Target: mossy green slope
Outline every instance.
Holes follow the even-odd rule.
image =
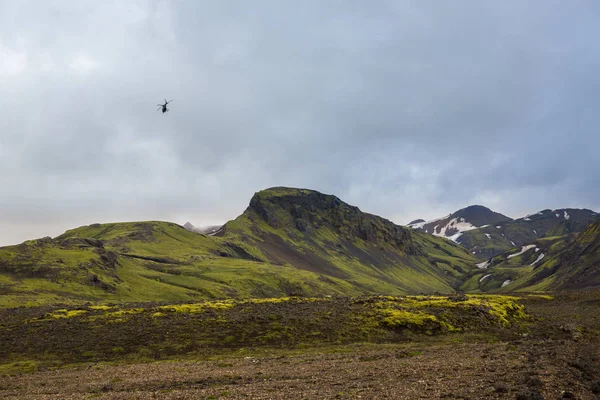
[[[260,297],[382,294],[392,295],[435,292],[452,293],[460,284],[463,275],[474,267],[475,259],[463,248],[443,239],[405,229],[381,218],[364,213],[334,197],[307,190],[276,188],[256,193],[246,213],[226,225],[220,236],[208,236],[188,231],[177,224],[157,221],[94,224],[70,230],[57,237],[30,241],[19,245],[0,248],[0,306],[38,305],[62,302],[76,304],[88,301],[134,302],[139,301],[183,301],[201,299]]]
[[[253,250],[241,243],[233,243],[223,238],[214,238],[190,232],[176,224],[152,221],[148,222],[96,224],[71,230],[54,239],[48,238],[26,242],[20,245],[0,248],[0,306],[35,305],[57,303],[78,304],[89,301],[131,302],[136,301],[175,301],[203,299],[278,296],[296,293],[305,295],[340,294],[361,294],[358,290],[348,283],[336,278],[323,279],[320,275],[288,266],[277,266],[260,260],[259,256],[252,255]]]
[[[246,243],[271,262],[284,265],[289,264],[302,269],[341,279],[369,293],[412,293],[451,292],[459,285],[463,275],[474,268],[476,259],[465,249],[447,240],[404,228],[380,217],[365,213],[334,196],[304,189],[282,188],[271,188],[255,194],[246,210],[241,216],[225,225],[221,232],[222,237]]]
[[[538,239],[527,245],[515,248],[495,256],[484,262],[478,263],[481,267],[469,273],[461,289],[467,292],[510,292],[523,288],[523,284],[527,281],[532,272],[567,248],[577,238],[577,232],[566,235]]]
[[[600,287],[600,220],[590,226],[583,232],[578,235],[574,241],[563,248],[556,254],[539,263],[527,274],[519,280],[515,286],[515,290],[523,291],[540,290],[576,290],[596,288]]]

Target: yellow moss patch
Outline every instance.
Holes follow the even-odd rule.
[[[379,311],[385,316],[383,320],[383,324],[390,327],[396,327],[410,325],[414,325],[421,326],[428,322],[438,322],[438,320],[435,316],[423,313],[424,312],[412,312],[404,310],[388,309],[383,309]]]
[[[233,301],[216,301],[214,302],[209,302],[188,304],[168,305],[159,307],[160,309],[169,311],[185,313],[199,313],[204,311],[208,309],[218,310],[222,310],[234,307]]]
[[[133,308],[129,309],[124,309],[113,311],[105,312],[104,314],[91,316],[87,319],[91,321],[96,321],[100,319],[109,322],[125,322],[129,316],[133,315],[138,314],[145,310],[142,308]]]
[[[290,299],[290,297],[283,297],[279,298],[262,298],[250,299],[243,301],[246,303],[258,304],[267,303],[279,303],[287,301],[291,300]]]
[[[105,311],[111,309],[116,308],[116,306],[98,305],[92,305],[94,306],[89,306],[89,309],[94,310],[101,310]]]
[[[71,310],[61,309],[47,315],[51,318],[70,318],[82,315],[88,312],[87,310]]]
[[[530,294],[526,296],[529,298],[538,298],[548,300],[554,300],[554,297],[550,295],[540,294]]]
[[[519,297],[503,295],[470,295],[460,299],[451,298],[446,296],[408,296],[401,300],[399,304],[410,309],[442,309],[483,307],[502,324],[506,326],[510,325],[510,319],[521,319],[526,317],[524,306],[517,303]],[[450,324],[447,328],[453,329]]]

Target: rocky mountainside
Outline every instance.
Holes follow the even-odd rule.
[[[305,189],[272,188],[255,194],[245,212],[238,218],[225,224],[220,236],[231,237],[244,242],[257,249],[268,261],[279,264],[290,264],[302,269],[335,277],[361,287],[370,287],[376,281],[381,290],[388,291],[393,287],[412,293],[421,292],[442,291],[457,284],[464,273],[474,268],[475,259],[466,249],[424,233],[409,230],[380,217],[362,212],[359,208],[345,203],[336,197]]]
[[[591,223],[600,219],[600,215],[589,209],[561,209],[551,210],[547,209],[518,219],[512,219],[482,206],[470,206],[447,216],[430,221],[416,220],[407,225],[408,227],[421,230],[432,235],[445,237],[452,240],[468,249],[472,254],[483,260],[488,259],[512,249],[533,243],[536,239],[558,236],[582,231]]]
[[[471,271],[461,289],[465,291],[502,292],[510,292],[523,287],[524,278],[530,274],[548,260],[556,256],[571,245],[577,237],[578,233],[571,233],[566,235],[549,237],[537,239],[529,244],[510,249],[487,260],[477,263],[478,270]]]
[[[511,221],[512,219],[504,215],[500,214],[480,205],[473,205],[457,211],[444,217],[429,221],[425,221],[421,219],[412,222],[406,226],[415,229],[420,229],[430,234],[437,236],[445,237],[457,242],[464,232],[495,224]]]
[[[256,193],[245,213],[210,235],[195,232],[173,223],[155,221],[97,224],[72,229],[57,237],[27,241],[17,246],[0,247],[0,306],[36,305],[61,303],[80,304],[89,301],[137,302],[144,301],[184,301],[198,299],[298,296],[431,293],[436,292],[452,293],[460,284],[465,274],[475,268],[476,259],[465,249],[451,242],[420,232],[411,231],[382,218],[364,213],[333,196],[307,190],[284,188],[274,188]]]
[[[514,248],[532,244],[535,240],[548,237],[559,236],[584,230],[593,222],[600,218],[598,214],[593,211],[585,209],[572,209],[546,210],[507,222],[494,224],[464,233],[459,239],[459,243],[468,249],[475,255],[482,259],[487,259]]]
[[[523,245],[500,254],[477,264],[479,270],[474,270],[470,272],[461,289],[467,291],[502,292],[552,290],[573,290],[595,288],[600,288],[600,220],[588,226],[583,232],[576,232],[558,236],[553,236],[537,239],[527,245]]]

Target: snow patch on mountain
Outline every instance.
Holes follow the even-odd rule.
[[[476,264],[477,267],[481,269],[485,269],[489,266],[490,262],[490,260],[489,260]]]
[[[462,235],[463,235],[463,232],[459,232],[449,237],[448,238],[453,241],[458,243],[457,239]]]
[[[511,280],[505,280],[502,284],[501,288],[502,287],[504,287],[511,283]]]
[[[437,229],[434,228],[434,235],[439,236],[446,237],[446,231],[455,229],[460,232],[464,232],[470,230],[479,228],[468,222],[466,222],[464,218],[453,218],[444,226],[437,233]]]
[[[522,246],[521,251],[517,253],[509,255],[508,256],[507,258],[511,258],[522,254],[528,250],[537,246],[534,244],[532,245]]]
[[[567,221],[570,217],[570,215],[568,214],[566,210],[564,210],[564,217]]]
[[[480,278],[479,282],[481,282],[485,279],[491,276],[491,274],[488,274],[486,275],[481,278]]]
[[[545,256],[545,254],[543,253],[541,254],[540,255],[533,263],[529,264],[533,266],[537,263],[542,260]]]

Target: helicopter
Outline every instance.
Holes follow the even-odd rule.
[[[165,103],[163,104],[156,104],[160,107],[157,110],[157,111],[161,109],[162,107],[162,112],[164,113],[168,111],[167,104],[173,101],[174,100],[167,101],[165,98]]]

